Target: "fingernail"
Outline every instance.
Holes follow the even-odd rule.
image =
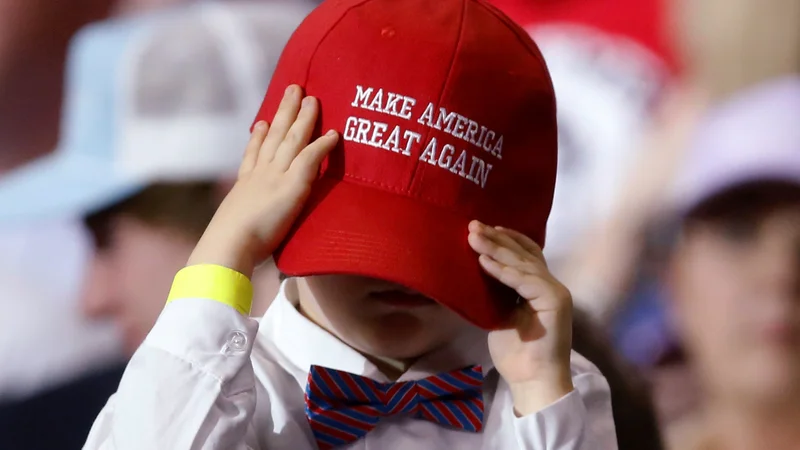
[[[332,136],[336,135],[337,132],[333,129],[331,129],[327,131],[326,136]]]
[[[255,130],[261,130],[266,126],[266,122],[262,121],[259,121],[255,124],[254,129]]]
[[[305,97],[302,102],[301,107],[306,108],[310,107],[311,106],[313,102],[313,98],[311,97]]]
[[[285,92],[285,97],[287,97],[291,96],[294,91],[294,85],[289,85],[291,86],[288,86]]]

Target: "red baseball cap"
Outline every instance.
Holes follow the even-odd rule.
[[[473,219],[518,230],[542,245],[553,196],[557,158],[557,134],[555,100],[551,79],[540,52],[526,32],[484,0],[327,0],[307,17],[286,45],[256,120],[272,121],[287,85],[297,84],[321,101],[320,130],[335,129],[342,133],[338,148],[327,158],[305,210],[275,258],[279,269],[290,277],[323,274],[353,274],[378,278],[404,285],[440,302],[486,330],[503,326],[515,306],[516,294],[484,273],[467,241],[468,223]]]

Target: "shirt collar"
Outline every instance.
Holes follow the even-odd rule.
[[[297,381],[301,388],[305,389],[309,370],[312,364],[367,377],[379,382],[390,381],[369,360],[334,336],[305,317],[298,311],[296,303],[286,295],[287,280],[282,283],[279,292],[260,323],[259,339],[267,339],[281,355],[281,359],[289,363],[292,367],[283,366]],[[417,361],[397,381],[405,381],[421,379],[432,375],[476,364],[481,365],[486,375],[493,367],[488,349],[487,332],[476,328],[467,329],[449,344]]]

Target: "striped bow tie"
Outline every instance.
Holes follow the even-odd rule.
[[[306,389],[306,415],[320,450],[327,450],[353,442],[363,437],[376,426],[382,417],[398,415],[407,415],[457,429],[474,432],[481,431],[483,424],[482,370],[479,365],[414,381],[391,383],[380,383],[365,377],[312,365]]]

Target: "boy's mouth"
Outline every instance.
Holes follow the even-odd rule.
[[[397,289],[375,292],[370,294],[370,297],[381,303],[398,308],[412,308],[436,305],[435,301],[416,292]]]

